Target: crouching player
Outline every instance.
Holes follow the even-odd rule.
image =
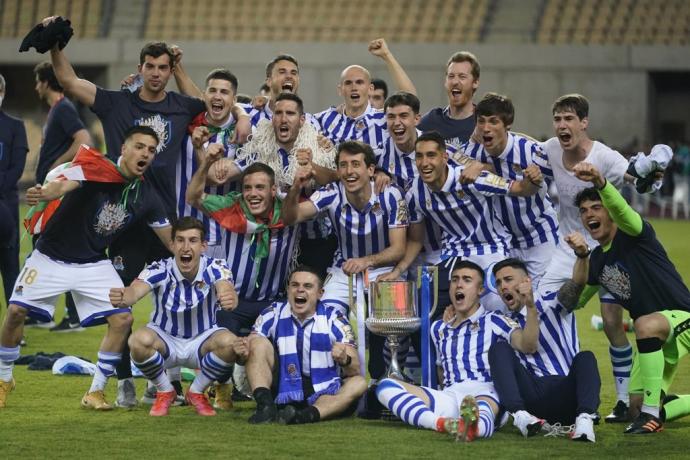
[[[185,397],[187,403],[193,406],[200,415],[211,416],[216,414],[203,391],[214,381],[226,381],[232,373],[232,365],[235,360],[233,346],[236,336],[226,329],[217,326],[215,315],[218,303],[222,309],[233,309],[237,304],[237,295],[232,283],[232,275],[225,261],[203,255],[206,245],[203,222],[191,217],[182,217],[172,228],[172,248],[174,256],[148,265],[131,285],[125,288],[114,288],[110,290],[110,300],[114,307],[131,306],[148,293],[153,292],[154,309],[149,324],[130,335],[129,344],[133,362],[157,388],[156,399],[150,411],[151,416],[165,416],[176,397],[176,392],[164,369],[180,366],[185,366],[201,370],[192,383]]]
[[[455,264],[452,270],[449,293],[451,304],[442,320],[435,321],[431,327],[431,336],[436,350],[437,362],[444,389],[440,391],[435,389],[416,386],[388,378],[381,381],[377,389],[377,396],[381,403],[407,423],[416,426],[456,435],[458,440],[471,441],[478,437],[490,437],[493,433],[498,413],[499,403],[491,378],[488,355],[490,347],[498,341],[505,340],[516,350],[526,353],[533,353],[537,348],[539,329],[537,311],[532,300],[532,288],[530,282],[521,283],[518,289],[520,300],[526,307],[526,323],[523,329],[514,321],[496,312],[487,312],[480,303],[484,282],[484,272],[480,266],[472,262],[464,260]]]
[[[660,404],[676,373],[678,362],[690,350],[690,292],[656,236],[653,227],[628,205],[616,189],[593,164],[581,163],[574,167],[576,178],[593,183],[594,187],[583,190],[576,197],[575,204],[579,209],[581,221],[589,233],[600,244],[591,253],[587,285],[581,297],[582,304],[602,285],[633,317],[638,353],[634,360],[629,390],[634,397],[630,406],[641,405],[640,413],[624,432],[631,434],[647,434],[662,431],[664,417],[677,418],[690,412],[689,397],[667,397],[665,410],[660,410]]]
[[[235,350],[238,356],[247,359],[246,368],[248,377],[257,405],[256,412],[249,418],[249,423],[263,423],[273,421],[286,424],[296,424],[309,423],[354,413],[358,401],[367,389],[366,381],[359,373],[359,365],[352,329],[347,320],[335,309],[320,301],[323,291],[323,282],[316,270],[306,266],[298,266],[289,277],[287,289],[287,302],[275,302],[261,313],[256,322],[251,335],[237,342]]]

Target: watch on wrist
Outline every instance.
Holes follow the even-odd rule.
[[[591,249],[588,245],[585,253],[583,254],[578,254],[576,251],[575,254],[578,258],[584,259],[588,257],[591,253]]]

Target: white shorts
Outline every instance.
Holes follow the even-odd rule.
[[[345,274],[341,268],[331,267],[324,286],[324,293],[321,299],[326,303],[336,308],[341,313],[347,317],[349,308],[349,277]],[[368,270],[368,282],[374,281],[381,275],[392,271],[393,267],[379,267]],[[353,284],[353,300],[356,293],[356,288]],[[368,283],[366,285],[365,289],[368,289]]]
[[[146,327],[154,331],[166,345],[167,349],[167,353],[163,355],[164,361],[164,366],[166,369],[180,366],[196,369],[200,367],[202,357],[200,353],[203,345],[210,336],[219,331],[225,331],[230,332],[227,329],[216,326],[214,326],[195,337],[187,339],[173,336],[164,331],[156,325],[152,323],[148,323]]]
[[[549,241],[530,248],[512,248],[510,251],[510,257],[516,258],[522,260],[526,265],[530,277],[531,277],[533,286],[538,286],[551,261],[556,249],[556,243]]]
[[[544,295],[553,292],[557,292],[566,281],[572,279],[573,268],[576,261],[576,257],[572,249],[563,247],[564,242],[557,245],[552,255],[551,260],[538,286],[538,292]],[[602,286],[599,290],[600,303],[618,303],[613,296],[605,289]]]
[[[131,312],[130,308],[114,308],[109,300],[109,289],[124,286],[110,260],[82,264],[62,262],[51,259],[35,249],[26,260],[23,268],[15,284],[10,303],[29,309],[29,315],[44,320],[53,320],[56,301],[60,295],[68,291],[72,293],[81,326],[92,326],[105,323],[108,316],[119,313]]]
[[[421,387],[430,399],[430,408],[434,414],[440,417],[458,418],[459,414],[459,407],[464,397],[470,395],[475,397],[487,397],[493,399],[499,406],[499,399],[492,382],[464,381],[465,382],[456,383],[440,391],[426,387]]]

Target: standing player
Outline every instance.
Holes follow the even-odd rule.
[[[43,184],[49,171],[62,164],[72,160],[80,145],[84,144],[91,145],[91,139],[72,102],[64,96],[64,92],[57,80],[51,64],[47,61],[37,65],[33,70],[36,81],[35,89],[40,99],[46,103],[50,108],[43,130],[43,134],[36,173],[36,183]],[[67,294],[65,299],[66,307],[66,315],[60,323],[51,329],[51,331],[66,332],[76,330],[83,330],[79,325],[79,320],[74,302],[70,294]]]
[[[532,164],[523,171],[524,179],[520,181],[507,180],[485,171],[481,173],[474,183],[462,184],[460,179],[465,166],[448,164],[448,155],[445,141],[439,133],[431,132],[418,136],[415,147],[415,159],[419,177],[415,178],[406,196],[411,224],[404,257],[386,278],[399,278],[411,265],[422,247],[425,233],[424,220],[432,220],[441,228],[442,238],[441,262],[437,266],[439,270],[438,305],[446,305],[450,302],[447,296],[450,271],[456,258],[470,259],[486,270],[486,279],[490,280],[491,266],[506,257],[508,249],[504,238],[496,230],[490,197],[504,195],[527,196],[535,193],[539,190],[541,179],[539,168]],[[488,281],[483,304],[487,309],[503,309],[503,302]]]
[[[7,215],[11,218],[8,222],[3,222],[8,228],[9,238],[0,241],[0,275],[2,276],[6,305],[8,305],[13,286],[19,273],[19,210],[17,184],[24,169],[28,147],[26,132],[23,121],[11,116],[0,110],[0,206],[4,207]],[[6,95],[6,83],[4,78],[0,73],[0,108]]]
[[[0,406],[4,405],[7,394],[13,387],[12,371],[13,363],[19,356],[19,343],[26,314],[46,320],[53,319],[55,298],[66,291],[72,291],[82,326],[91,326],[108,322],[108,329],[99,349],[97,367],[91,387],[82,400],[82,406],[100,410],[112,409],[103,396],[107,379],[115,374],[115,367],[121,359],[123,348],[132,324],[132,316],[129,308],[112,308],[107,295],[111,286],[123,286],[105,251],[111,241],[128,228],[144,219],[162,241],[170,242],[170,227],[165,210],[152,184],[142,177],[153,160],[159,140],[155,132],[147,126],[135,126],[126,133],[118,166],[108,161],[97,153],[91,153],[82,164],[77,156],[77,165],[63,172],[64,176],[43,186],[39,184],[27,190],[27,202],[32,205],[64,196],[60,206],[47,224],[15,285],[0,339]]]
[[[593,164],[612,185],[619,188],[623,185],[628,167],[628,163],[622,155],[599,142],[590,139],[587,132],[589,120],[589,102],[584,96],[577,94],[570,94],[559,97],[555,102],[552,109],[554,130],[556,135],[542,144],[543,156],[537,155],[535,161],[543,163],[542,172],[546,173],[546,178],[554,181],[558,190],[559,198],[559,206],[558,217],[561,236],[577,232],[584,232],[579,216],[579,211],[573,203],[578,192],[590,186],[588,183],[577,178],[574,171],[576,165],[584,161]],[[604,418],[606,422],[625,422],[628,418],[628,384],[632,365],[633,353],[622,325],[622,307],[616,304],[612,296],[602,290],[600,294],[601,308],[605,332],[610,343],[609,350],[618,402],[611,413]],[[540,283],[539,290],[544,293],[557,291],[570,274],[576,257],[561,239]],[[588,236],[588,242],[592,248],[597,244]]]
[[[546,184],[542,184],[537,193],[530,197],[505,196],[494,199],[497,217],[507,230],[511,240],[509,244],[511,257],[517,258],[525,262],[533,283],[537,286],[553,255],[558,239],[558,224],[556,212],[549,197]],[[509,132],[514,120],[514,109],[511,99],[495,93],[487,93],[475,108],[477,123],[477,132],[481,142],[471,141],[463,146],[465,154],[474,159],[490,165],[496,175],[507,180],[520,180],[523,176],[522,171],[530,165],[537,164],[536,157],[543,156],[539,144],[524,137]]]
[[[232,284],[232,275],[224,260],[216,259],[202,254],[206,248],[203,222],[191,217],[182,217],[172,227],[172,250],[174,257],[149,264],[134,282],[126,288],[111,288],[109,296],[113,307],[120,308],[133,305],[149,293],[153,293],[154,307],[149,324],[133,333],[129,339],[132,359],[145,376],[153,382],[158,390],[155,402],[150,411],[151,416],[165,416],[177,395],[164,369],[183,365],[200,370],[186,394],[186,400],[200,415],[211,416],[216,414],[203,391],[214,381],[226,381],[232,373],[232,363],[236,360],[232,345],[236,338],[232,333],[216,325],[215,315],[218,304],[222,309],[233,309],[237,304],[237,295]]]
[[[487,312],[480,302],[484,281],[484,269],[471,261],[463,260],[457,262],[451,270],[451,280],[448,294],[453,315],[449,321],[438,320],[431,324],[431,334],[443,387],[442,391],[426,387],[420,387],[388,378],[382,380],[377,387],[377,395],[382,404],[407,423],[411,425],[456,435],[458,440],[471,441],[478,437],[489,437],[493,434],[496,421],[499,414],[499,399],[492,384],[488,358],[489,350],[494,344],[504,341],[519,352],[530,353],[536,351],[539,334],[539,323],[537,311],[531,295],[531,282],[522,282],[517,291],[518,299],[526,308],[526,322],[522,328],[514,321],[496,312]],[[542,424],[526,422],[518,427],[526,435],[533,430],[540,428]]]
[[[624,433],[645,434],[663,431],[663,425],[660,412],[661,400],[668,390],[677,370],[678,360],[688,353],[690,322],[690,292],[659,242],[651,225],[630,207],[616,189],[593,164],[582,162],[573,168],[578,179],[592,183],[593,187],[578,193],[575,204],[579,210],[582,224],[599,244],[591,253],[588,279],[583,296],[583,303],[602,286],[628,311],[635,322],[635,332],[638,352],[631,375],[630,390],[642,404],[639,414]],[[671,404],[673,417],[689,412],[687,407],[682,407],[687,399],[678,398],[679,403]]]

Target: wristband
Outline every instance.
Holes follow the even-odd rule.
[[[575,254],[577,258],[583,259],[588,258],[591,253],[591,249],[588,245],[585,253],[583,254],[578,254],[578,253],[574,251]]]

